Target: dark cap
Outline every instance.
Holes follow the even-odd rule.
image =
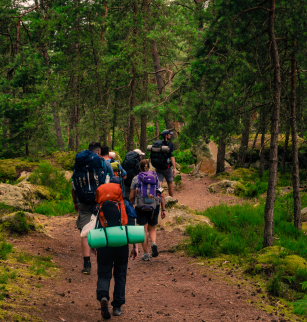
[[[110,183],[113,183],[120,184],[120,178],[115,176],[113,176],[110,181]]]
[[[164,137],[169,134],[171,135],[174,133],[169,130],[163,130],[161,134],[163,137]]]

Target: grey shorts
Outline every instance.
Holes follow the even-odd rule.
[[[174,180],[173,175],[173,167],[171,167],[167,169],[156,169],[156,171],[158,178],[160,182],[163,182],[164,176],[167,182],[172,182]]]
[[[78,209],[79,215],[76,222],[77,226],[77,228],[81,231],[84,226],[88,223],[90,222],[91,216],[93,214],[94,206],[95,208],[96,204],[88,204],[78,203]]]

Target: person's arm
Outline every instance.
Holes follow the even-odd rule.
[[[135,189],[131,189],[130,192],[130,194],[129,199],[132,204],[136,203],[135,202]]]
[[[71,193],[73,200],[74,204],[74,208],[77,213],[78,211],[78,199],[75,193],[75,191],[73,187],[71,189]]]
[[[163,192],[160,197],[161,197],[162,203],[161,201],[162,206],[161,213],[161,217],[163,220],[166,216],[165,207],[165,197]]]
[[[134,257],[133,258],[134,261],[138,256],[138,246],[137,244],[133,244],[133,247],[131,251],[130,257]],[[136,218],[135,220],[135,226],[136,224]]]
[[[175,157],[173,156],[171,156],[171,163],[173,167],[173,176],[175,176],[176,172],[176,170]]]

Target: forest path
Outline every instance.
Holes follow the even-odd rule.
[[[234,286],[228,285],[222,280],[226,278],[226,271],[200,264],[196,259],[189,258],[182,252],[171,253],[166,251],[185,237],[178,231],[168,232],[158,230],[157,237],[160,254],[149,262],[141,261],[142,249],[137,260],[129,260],[126,290],[126,303],[123,308],[125,313],[119,317],[112,317],[112,320],[123,321],[239,321],[284,321],[267,314],[245,301],[253,298],[252,293],[256,291],[253,285],[246,285],[241,288],[242,280],[231,277]],[[14,240],[14,244],[23,250],[35,255],[52,255],[54,262],[61,268],[57,277],[43,278],[39,282],[43,287],[34,292],[31,305],[42,311],[38,314],[44,321],[53,322],[89,322],[101,320],[98,301],[95,296],[97,277],[96,257],[92,255],[92,273],[89,277],[80,273],[83,265],[80,247],[80,235],[75,223],[77,216],[66,215],[61,217],[42,217],[49,236],[36,233]],[[183,190],[175,195],[181,203],[185,203],[191,207],[201,209],[226,201],[233,203],[241,199],[217,195],[207,197],[207,189],[203,189],[204,183],[209,184],[214,181],[207,177],[197,181],[190,181],[188,176],[183,175]],[[112,299],[113,285],[112,281],[110,294]]]
[[[252,286],[237,287],[241,281],[233,279],[235,286],[228,285],[222,280],[226,273],[204,265],[199,265],[197,261],[186,256],[182,253],[171,253],[166,250],[184,237],[180,232],[173,232],[157,231],[157,237],[159,244],[160,255],[149,262],[141,261],[142,249],[139,257],[135,260],[129,260],[126,290],[126,303],[123,308],[125,313],[119,317],[112,317],[112,320],[121,321],[211,321],[284,321],[273,317],[247,303],[247,299],[252,299]],[[21,249],[30,253],[43,255],[52,254],[54,262],[60,266],[60,272],[57,277],[48,279],[43,277],[40,281],[42,288],[36,291],[35,306],[42,312],[37,314],[45,321],[52,322],[89,322],[101,320],[98,302],[95,297],[97,277],[96,273],[97,269],[96,260],[92,255],[92,273],[89,277],[82,274],[82,258],[80,248],[80,236],[75,224],[76,217],[67,215],[62,217],[52,217],[45,220],[49,236],[36,233],[15,241],[15,245]],[[111,282],[110,294],[112,299],[113,282]]]
[[[232,195],[224,195],[216,193],[214,194],[208,192],[208,188],[211,184],[220,181],[207,176],[197,179],[192,178],[187,174],[181,174],[182,180],[182,190],[178,191],[174,191],[174,196],[178,201],[178,203],[186,205],[195,210],[202,211],[208,208],[222,203],[233,204],[240,203],[244,200]]]

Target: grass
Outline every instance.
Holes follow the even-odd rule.
[[[267,258],[262,253],[263,236],[264,226],[264,202],[260,200],[260,205],[256,206],[247,203],[240,205],[229,206],[224,204],[207,209],[199,214],[208,217],[214,225],[214,228],[201,224],[194,226],[189,226],[186,230],[186,234],[190,235],[190,242],[185,246],[187,253],[191,256],[215,258],[229,255],[237,257],[245,267],[246,271],[252,274],[260,274],[261,278],[265,279],[267,291],[273,296],[281,297],[289,301],[296,301],[294,305],[296,313],[306,314],[307,310],[303,309],[303,305],[307,304],[307,297],[306,297],[307,288],[302,286],[307,280],[307,269],[297,266],[292,274],[287,271],[285,262],[290,255],[297,255],[307,260],[307,235],[302,231],[298,231],[294,228],[293,221],[293,199],[291,194],[276,197],[274,216],[274,246],[278,246],[279,251],[278,255],[268,255],[269,262],[262,264],[258,264],[259,258]],[[302,208],[307,206],[307,194],[303,193],[301,197]]]
[[[36,206],[35,211],[37,213],[42,214],[48,216],[60,216],[66,214],[75,212],[74,211],[74,205],[71,197],[65,200],[61,200],[47,201]]]
[[[7,255],[12,252],[13,246],[14,245],[9,244],[4,241],[3,240],[0,244],[0,259],[5,260],[7,259]]]

